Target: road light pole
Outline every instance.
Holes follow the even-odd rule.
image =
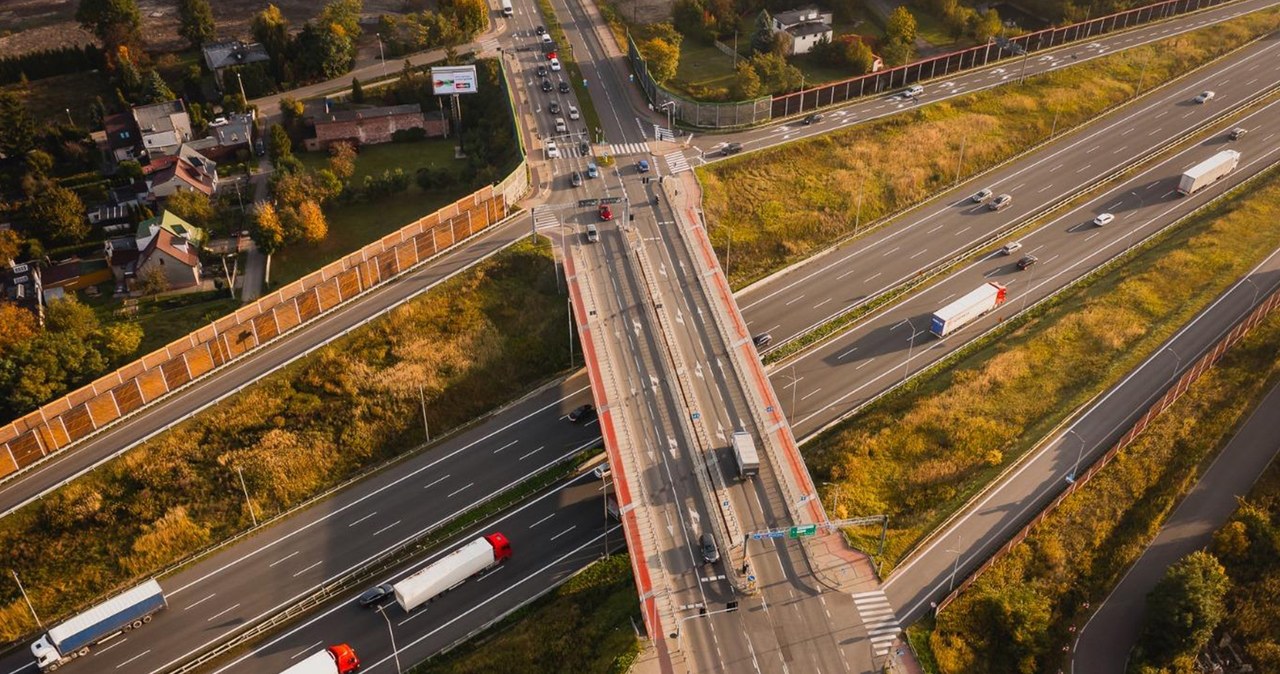
[[[909,363],[911,358],[914,342],[914,338],[917,334],[913,324],[910,318],[905,319],[911,330],[911,334],[909,340],[909,348],[907,356],[904,362],[904,374],[903,381],[905,382],[909,374]]]
[[[855,219],[855,237],[857,236],[860,223],[861,208],[862,208],[866,176],[865,171],[860,180]]]
[[[795,418],[796,404],[796,392],[798,388],[798,379],[795,370],[796,363],[794,360],[791,367],[792,390],[792,398],[791,411],[790,415],[793,420]]]
[[[385,79],[387,75],[386,70],[386,65],[385,56],[383,48],[383,44],[381,40],[380,32],[376,33],[379,49],[380,58],[382,66],[382,77]]]
[[[963,161],[963,155],[967,138],[966,136],[962,136],[962,141],[959,150],[957,163],[955,183],[959,185]]]
[[[962,551],[962,536],[957,535],[957,547],[953,550],[948,550],[948,552],[953,552],[955,556],[953,564],[953,570],[950,576],[949,593],[954,591],[955,579],[958,572],[958,564],[960,559],[960,555]]]
[[[1175,379],[1181,367],[1181,358],[1179,354],[1171,347],[1166,347],[1166,351],[1170,353],[1175,357],[1176,361],[1175,367],[1171,374],[1170,380]]]
[[[247,488],[243,475],[241,467],[237,465],[236,469],[249,512],[251,516],[251,520],[255,529],[258,525],[256,515]]]
[[[609,553],[608,537],[609,525],[608,500],[608,484],[605,471],[601,470],[600,475],[602,483],[602,502],[604,521],[604,547],[602,555],[602,559],[608,557]]]
[[[74,121],[72,118],[69,108],[65,108],[65,109],[68,119],[69,125],[73,127],[75,126]]]
[[[1071,473],[1068,475],[1066,480],[1069,484],[1074,483],[1077,478],[1080,465],[1082,458],[1083,450],[1086,443],[1083,437],[1078,434],[1074,429],[1068,431],[1068,435],[1074,435],[1080,442],[1074,467]]]
[[[574,361],[574,355],[573,342],[574,330],[572,312],[572,301],[571,296],[566,298],[568,322],[568,335],[569,357],[569,365],[572,369]]]
[[[38,627],[43,630],[43,624],[25,590],[15,570],[10,569],[13,576],[26,603],[36,622]]]
[[[1253,300],[1250,306],[1256,306],[1260,292],[1260,288],[1257,284],[1252,277],[1245,277],[1244,281],[1246,281],[1252,285],[1254,289],[1254,295]]]
[[[427,411],[425,403],[425,395],[424,388],[420,383],[419,387],[421,408],[424,427],[425,442],[429,444],[430,438]]]
[[[389,617],[387,616],[384,608],[379,608],[378,611],[382,616],[386,622],[392,647],[393,655],[396,664],[397,672],[399,674],[402,670],[400,662],[398,658],[398,649],[395,644],[394,633]]]

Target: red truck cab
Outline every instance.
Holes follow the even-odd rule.
[[[360,669],[360,662],[353,648],[346,643],[331,646],[327,649],[333,658],[339,674],[349,674]]]
[[[484,537],[490,544],[493,548],[495,562],[501,562],[511,557],[512,553],[511,547],[509,542],[505,535],[499,532],[495,532]]]

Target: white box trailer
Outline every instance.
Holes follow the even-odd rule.
[[[318,651],[281,672],[281,674],[350,674],[357,671],[360,666],[360,662],[353,649],[348,644],[337,644],[326,649]]]
[[[50,629],[31,646],[31,652],[42,672],[53,671],[74,659],[88,654],[92,646],[127,631],[138,628],[151,621],[151,616],[168,605],[158,583],[152,579],[90,608]]]
[[[1189,195],[1227,175],[1237,167],[1240,156],[1239,152],[1232,150],[1224,150],[1190,168],[1181,176],[1177,190],[1183,196]]]
[[[753,438],[750,433],[739,429],[732,435],[732,444],[741,479],[757,475],[759,471],[759,457]]]
[[[396,601],[405,612],[411,611],[459,585],[474,575],[503,561],[512,555],[510,545],[504,534],[496,532],[470,542],[401,581],[393,586]]]
[[[997,283],[989,282],[940,309],[931,318],[930,331],[939,337],[945,337],[969,322],[996,308],[1006,300],[1006,287]]]

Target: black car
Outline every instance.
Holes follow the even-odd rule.
[[[1018,269],[1025,270],[1037,262],[1038,258],[1033,255],[1027,255],[1020,259],[1017,264]]]
[[[546,31],[544,27],[540,25],[535,28],[537,34],[540,35],[544,34]]]
[[[568,421],[575,423],[589,420],[595,416],[595,407],[591,404],[584,404],[571,411],[567,416]]]
[[[581,156],[586,157],[591,155],[591,152],[589,143],[585,141],[581,141],[579,147],[579,152]]]
[[[711,564],[716,562],[721,558],[713,535],[709,532],[701,535],[699,543],[702,560],[706,564]]]
[[[536,74],[540,77],[546,77],[548,73],[546,66],[542,65],[537,66]]]
[[[554,115],[558,115],[561,111],[560,105],[555,101],[550,101],[548,108],[549,113]]]
[[[541,84],[541,88],[543,92],[548,92],[552,91],[553,87],[549,80],[544,79]]]
[[[390,584],[383,584],[367,590],[357,598],[358,605],[362,607],[370,607],[385,598],[393,594],[395,588]]]
[[[821,114],[814,113],[816,114],[811,114],[804,118],[802,123],[805,125],[810,125],[822,121],[823,117]]]
[[[762,333],[753,337],[753,343],[758,348],[766,347],[772,343],[772,335],[768,333]]]
[[[721,151],[721,155],[727,156],[741,152],[743,149],[742,143],[730,143],[724,146]]]
[[[559,92],[567,94],[570,91],[570,87],[567,81],[561,81],[559,84]]]

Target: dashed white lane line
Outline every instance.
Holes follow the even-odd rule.
[[[348,524],[348,528],[353,527],[362,522],[376,515],[378,511],[373,511],[367,515],[356,520]]]
[[[424,486],[424,489],[429,488],[452,476],[447,474],[439,478]]]
[[[474,481],[448,494],[447,498],[450,498],[467,489],[474,485]]]

